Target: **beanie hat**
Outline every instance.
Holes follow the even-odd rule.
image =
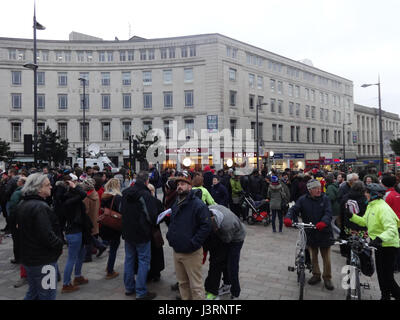
[[[395,186],[397,181],[396,177],[393,175],[384,175],[381,181],[384,186],[388,188],[391,188]]]
[[[312,180],[308,181],[307,185],[307,189],[310,190],[314,188],[321,188],[321,184],[318,180],[314,179],[310,179]]]
[[[271,178],[271,182],[274,183],[278,182],[278,177],[276,176],[272,176]]]
[[[209,165],[205,166],[205,167],[203,171],[206,172],[211,171],[211,169]]]

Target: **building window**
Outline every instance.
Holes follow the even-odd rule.
[[[152,72],[150,71],[143,71],[142,75],[143,77],[143,85],[151,85],[152,83]]]
[[[329,110],[327,109],[325,109],[325,121],[328,122],[329,122]]]
[[[293,102],[289,102],[289,115],[293,116],[294,114],[294,104]]]
[[[102,125],[102,140],[105,141],[110,141],[110,122],[103,122]]]
[[[184,81],[187,82],[192,82],[193,80],[193,69],[191,68],[185,68],[184,71]]]
[[[262,90],[263,88],[263,77],[261,76],[257,76],[257,88]]]
[[[334,130],[334,144],[337,144],[337,130]]]
[[[148,120],[150,121],[143,121],[143,130],[145,131],[152,130],[152,121]]]
[[[47,62],[48,60],[49,54],[48,50],[44,50],[39,53],[41,53],[41,57],[43,62]]]
[[[67,86],[68,78],[68,77],[66,72],[59,72],[58,75],[58,85],[61,86]]]
[[[173,106],[173,92],[169,91],[168,92],[164,92],[164,108],[172,108]]]
[[[249,107],[251,110],[254,109],[254,104],[255,96],[250,94],[249,97]]]
[[[129,140],[129,136],[131,135],[131,121],[127,122],[123,122],[122,124],[123,138],[124,142],[125,141]]]
[[[270,88],[271,92],[275,92],[275,80],[274,79],[270,79]]]
[[[45,84],[45,72],[37,72],[37,85],[39,85],[44,86]]]
[[[270,108],[271,112],[275,112],[276,111],[275,109],[276,99],[270,99]]]
[[[257,99],[257,105],[259,108],[259,110],[262,110],[263,109],[263,105],[262,104],[264,100],[264,97],[262,96],[258,96]]]
[[[283,102],[282,100],[278,100],[278,113],[282,114],[283,112]]]
[[[37,94],[37,109],[40,110],[44,110],[45,108],[45,94]]]
[[[321,143],[325,143],[325,129],[321,129]]]
[[[194,103],[194,94],[193,90],[186,90],[185,92],[184,90],[185,100],[185,107],[193,107]]]
[[[290,84],[288,86],[288,95],[292,97],[293,95],[293,86],[294,85]]]
[[[229,80],[232,81],[236,81],[236,71],[237,73],[236,69],[230,68],[229,71]]]
[[[312,134],[311,138],[312,138],[311,142],[314,143],[315,143],[315,128],[312,128]]]
[[[152,107],[152,93],[145,93],[143,94],[144,102],[144,108],[147,109],[151,109]]]
[[[233,137],[235,136],[235,132],[237,125],[237,120],[235,119],[230,119],[230,124],[231,136]]]
[[[85,137],[85,141],[88,141],[89,139],[89,123],[87,122],[85,122],[85,126],[83,126],[83,123],[80,123],[80,137],[81,141],[83,141],[83,137]]]
[[[196,46],[193,45],[189,47],[190,57],[195,57],[196,55]]]
[[[102,82],[101,80],[102,86],[110,86],[110,73],[108,72],[103,72],[102,71],[101,76]]]
[[[187,49],[187,48],[188,47],[184,46],[182,47],[181,48],[181,56],[182,58],[186,58],[188,54]]]
[[[128,57],[128,61],[134,61],[134,50],[129,50],[127,51]]]
[[[329,131],[330,130],[326,129],[326,141],[325,141],[327,145],[329,142]]]
[[[122,96],[123,100],[123,109],[131,109],[131,94],[127,94],[125,92]]]
[[[67,140],[68,138],[67,123],[58,123],[58,133],[60,137],[61,140]]]
[[[140,49],[140,60],[145,61],[143,60],[147,60],[147,51],[144,49]]]
[[[105,51],[100,51],[99,54],[99,62],[105,62]]]
[[[296,142],[300,142],[300,126],[296,126]]]
[[[65,62],[71,62],[72,58],[71,60],[72,55],[71,57],[71,51],[66,51],[65,50],[64,55]]]
[[[80,62],[84,62],[84,51],[77,51],[77,61]],[[100,59],[100,56],[99,57]]]
[[[86,79],[85,80],[85,86],[89,86],[89,73],[87,72],[80,72],[80,78]],[[83,81],[79,81],[81,82],[81,86],[83,86]]]
[[[9,49],[9,60],[17,60],[17,50],[15,49]]]
[[[295,140],[294,141],[295,137],[295,126],[291,126],[291,142],[294,142]]]
[[[58,94],[58,109],[61,110],[66,110],[68,107],[68,95],[66,94]]]
[[[126,51],[120,51],[120,60],[121,62],[126,61]]]
[[[283,141],[283,125],[279,125],[278,128],[278,139],[279,141]]]
[[[278,94],[282,94],[283,92],[283,85],[282,81],[278,81],[277,84],[277,90]]]
[[[305,88],[305,98],[306,100],[310,100],[310,93],[308,88]]]
[[[12,75],[12,85],[21,85],[21,71],[11,71]]]
[[[38,123],[37,126],[37,133],[39,137],[40,135],[44,134],[45,128],[45,123]]]
[[[229,100],[230,106],[236,106],[236,100],[237,92],[235,91],[230,90],[232,91],[230,91]]]
[[[85,110],[88,110],[89,108],[89,94],[85,94],[85,99],[83,102],[83,94],[81,94],[80,97],[80,110],[83,110],[85,104]]]
[[[311,108],[311,115],[312,119],[315,119],[316,115],[315,112],[316,114],[316,108],[317,107],[313,106]]]
[[[21,123],[11,123],[12,142],[21,142]]]
[[[105,110],[109,110],[110,108],[110,94],[102,94],[102,109]]]
[[[311,101],[314,102],[315,102],[315,90],[311,90]]]
[[[122,84],[125,85],[131,85],[131,73],[129,72],[122,72]]]
[[[164,84],[171,84],[172,82],[172,70],[170,69],[166,70],[163,70],[163,78]]]
[[[113,62],[113,52],[112,51],[108,51],[107,54],[107,61],[109,62]]]
[[[307,128],[307,142],[309,143],[310,142],[310,138],[311,128]]]
[[[310,118],[310,107],[311,106],[307,105],[306,104],[305,113],[306,118]]]
[[[296,117],[300,117],[300,104],[298,103],[296,103]]]
[[[185,122],[185,132],[186,140],[189,140],[194,137],[194,119],[186,119]]]
[[[277,126],[276,124],[272,124],[272,140],[275,141],[277,140]]]
[[[22,99],[22,95],[19,93],[12,93],[11,95],[12,109],[15,109],[19,110],[21,109]]]
[[[300,97],[300,86],[297,86],[296,84],[295,89],[295,97],[298,98]]]
[[[154,60],[155,58],[155,50],[153,49],[149,49],[148,52],[148,56],[149,60]]]
[[[249,74],[249,86],[250,88],[254,88],[255,80],[255,75],[253,74]]]
[[[161,59],[167,59],[167,48],[160,48],[160,51]]]
[[[168,49],[169,53],[169,57],[170,59],[174,59],[175,57],[175,47],[171,47]]]

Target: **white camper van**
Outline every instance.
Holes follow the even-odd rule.
[[[119,168],[116,167],[112,161],[108,158],[106,154],[100,152],[100,148],[97,144],[92,144],[88,147],[88,151],[91,157],[87,157],[85,160],[86,167],[88,166],[92,167],[96,165],[100,167],[100,171],[104,171],[104,167],[109,167],[111,170],[111,172],[115,173],[119,172]],[[78,165],[82,168],[83,168],[83,158],[78,158],[77,161]]]

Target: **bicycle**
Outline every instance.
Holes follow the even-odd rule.
[[[293,227],[299,229],[299,234],[298,239],[296,243],[295,258],[295,267],[288,266],[288,271],[292,272],[297,271],[297,281],[299,284],[299,300],[303,300],[304,293],[305,277],[305,270],[308,269],[311,273],[312,269],[311,264],[306,264],[306,248],[307,238],[306,234],[305,229],[316,229],[315,225],[311,223],[308,224],[304,223],[293,223]]]
[[[350,267],[355,271],[348,270],[349,277],[347,281],[347,289],[346,300],[361,300],[361,286],[365,289],[370,289],[369,283],[360,283],[361,264],[359,256],[363,249],[376,250],[376,248],[368,245],[367,241],[363,238],[356,235],[351,235],[347,240],[341,239],[337,240],[334,244],[349,244],[350,248]]]

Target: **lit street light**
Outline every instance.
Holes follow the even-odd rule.
[[[380,78],[378,75],[378,83],[374,84],[364,84],[360,87],[364,88],[375,85],[378,86],[378,90],[379,110],[379,137],[380,143],[379,141],[380,153],[380,170],[383,175],[384,170],[384,166],[383,147],[383,139],[382,122],[382,118],[381,99],[381,91],[380,82]]]

